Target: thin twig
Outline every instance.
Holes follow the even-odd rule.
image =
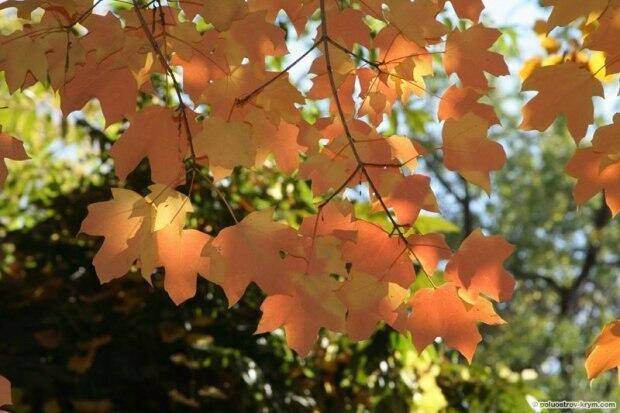
[[[365,163],[361,158],[356,146],[355,141],[349,129],[339,96],[332,68],[331,59],[329,49],[331,43],[327,29],[327,22],[325,6],[325,0],[320,0],[321,30],[322,28],[321,39],[323,46],[327,72],[332,93],[345,134],[346,138],[361,172],[365,177],[373,193],[386,213],[389,220],[393,226],[400,239],[404,242],[407,249],[418,262],[421,262],[413,250],[407,238],[401,229],[401,225],[397,223],[366,168]],[[422,271],[426,276],[433,287],[438,288],[428,273],[422,267]]]
[[[173,82],[173,86],[179,102],[178,109],[181,113],[181,118],[186,134],[186,136],[190,150],[191,159],[191,166],[192,176],[190,181],[194,183],[195,174],[200,172],[193,140],[191,129],[187,112],[189,109],[183,100],[183,91],[168,60],[159,46],[143,15],[139,5],[138,0],[132,0],[134,5],[134,9],[143,31],[144,32],[160,62]],[[219,189],[213,182],[212,187],[225,204],[233,219],[237,223],[239,222],[232,208]],[[190,195],[192,189],[190,184]]]

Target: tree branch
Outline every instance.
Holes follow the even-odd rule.
[[[167,58],[161,49],[147,23],[141,10],[138,0],[132,0],[134,8],[142,29],[153,49],[163,67],[172,80],[174,89],[178,99],[178,109],[181,113],[181,119],[185,130],[186,136],[190,150],[191,160],[191,167],[192,175],[190,182],[189,194],[191,195],[192,185],[195,179],[195,174],[200,171],[197,160],[191,129],[187,112],[189,109],[183,100],[183,91]],[[220,191],[216,189],[215,191],[225,204],[235,222],[239,222],[231,207]],[[215,184],[213,181],[212,185],[215,189]],[[164,20],[161,25],[165,25]]]
[[[368,171],[365,163],[361,158],[356,146],[355,141],[350,131],[339,96],[332,68],[330,52],[329,48],[331,43],[327,29],[327,20],[325,6],[325,0],[320,0],[320,6],[321,28],[322,31],[320,41],[323,43],[327,73],[331,90],[343,128],[348,143],[361,172],[365,177],[372,192],[382,207],[398,236],[404,243],[406,248],[415,259],[420,262],[413,250],[399,223],[397,223],[390,210],[371,177]],[[433,287],[438,288],[428,273],[422,270]]]
[[[576,309],[579,295],[582,287],[592,274],[597,262],[598,257],[600,250],[600,241],[591,238],[588,243],[586,255],[579,274],[570,287],[565,292],[562,298],[560,315],[567,317],[573,314]],[[601,231],[607,224],[610,220],[611,214],[609,209],[603,199],[601,205],[594,215],[593,229],[593,233]]]

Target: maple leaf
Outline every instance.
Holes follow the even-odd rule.
[[[409,172],[413,172],[416,168],[417,164],[417,158],[426,154],[426,150],[418,143],[406,137],[394,135],[386,138],[391,150],[393,158],[401,162],[403,168],[406,168]]]
[[[282,29],[265,21],[266,10],[252,13],[248,13],[241,22],[240,20],[233,21],[229,29],[223,35],[227,42],[225,51],[227,58],[231,61],[241,61],[244,57],[248,58],[253,62],[259,62],[263,64],[265,56],[281,56],[287,54],[287,49]],[[247,27],[252,27],[252,30],[248,30]],[[220,0],[214,0],[215,3]]]
[[[108,13],[103,16],[92,14],[83,24],[88,31],[87,35],[80,39],[83,47],[86,52],[95,51],[96,62],[99,63],[106,58],[122,50],[125,42],[125,37],[119,20],[113,13]]]
[[[465,179],[482,188],[489,194],[491,190],[490,171],[500,170],[507,160],[503,147],[498,143],[488,139],[487,134],[489,126],[487,121],[472,113],[468,114],[458,120],[450,119],[445,122],[443,129],[443,141],[444,163],[446,168],[459,172]],[[485,157],[480,157],[480,153],[484,153]]]
[[[72,0],[9,1],[0,7],[18,7],[17,15],[30,19],[34,6],[44,8],[43,18],[24,25],[22,30],[1,38],[0,65],[11,91],[41,82],[59,90],[63,113],[81,109],[91,99],[99,99],[107,125],[127,118],[131,124],[111,149],[118,177],[124,179],[147,157],[154,183],[147,196],[115,187],[110,200],[91,205],[80,231],[105,238],[92,262],[102,283],[122,276],[136,266],[148,282],[156,268],[164,267],[164,288],[177,305],[195,295],[198,275],[222,287],[232,306],[253,282],[266,294],[257,334],[283,326],[290,346],[303,356],[309,352],[321,328],[347,333],[354,340],[368,338],[381,321],[410,332],[419,351],[439,335],[470,359],[480,338],[476,323],[503,324],[486,295],[498,301],[509,298],[515,283],[501,266],[513,248],[499,237],[485,237],[478,231],[469,236],[454,256],[441,234],[411,235],[421,210],[438,211],[429,176],[415,173],[418,157],[427,153],[422,146],[404,136],[382,136],[378,129],[396,102],[405,105],[411,96],[426,96],[425,79],[439,62],[426,47],[440,42],[448,28],[436,19],[446,0],[366,0],[354,5],[312,0],[181,0],[176,8],[155,3],[93,17],[92,2]],[[463,87],[451,87],[443,95],[437,116],[445,122],[443,134],[446,165],[489,192],[489,171],[499,169],[506,160],[502,146],[487,139],[488,125],[499,122],[491,107],[479,102],[489,88],[484,72],[499,76],[508,72],[501,55],[489,51],[501,33],[478,24],[483,6],[481,1],[450,0],[459,17],[475,22],[467,31],[449,33],[443,60],[447,74],[457,73]],[[185,181],[185,160],[207,165],[216,181],[228,176],[235,167],[262,167],[271,155],[282,172],[312,180],[313,195],[325,195],[317,213],[304,218],[298,229],[274,221],[272,208],[251,213],[237,225],[221,230],[215,238],[194,229],[184,229],[188,213],[194,211],[188,197],[173,189]],[[310,20],[321,18],[313,46],[295,63],[322,53],[310,67],[312,86],[308,91],[289,80],[290,67],[278,72],[265,70],[285,57],[288,39],[278,14],[283,10],[300,34]],[[397,225],[391,235],[375,224],[358,220],[344,190],[358,185],[368,187],[370,207]],[[615,167],[617,148],[603,127],[599,138],[594,140],[599,185],[613,200],[615,188],[605,186],[603,177]],[[450,259],[444,275],[449,282],[434,290],[421,290],[403,304],[415,277],[414,260],[431,276],[441,261]],[[615,35],[606,16],[601,16],[599,28],[587,35],[593,50],[612,51],[601,34]],[[176,108],[147,105],[160,102],[164,88],[170,88],[178,100]],[[330,102],[314,114],[305,110],[322,98]],[[204,32],[191,21],[199,14],[208,25]],[[198,111],[206,114],[204,121],[194,122]],[[136,113],[136,100],[147,104]]]
[[[342,247],[342,254],[345,260],[351,263],[351,270],[372,275],[379,280],[395,283],[407,289],[415,279],[415,275],[411,260],[408,253],[406,244],[398,237],[390,236],[377,225],[363,221],[355,221],[355,228],[357,235],[354,241],[345,242]]]
[[[484,91],[488,90],[488,83],[483,72],[498,76],[510,74],[502,55],[488,50],[501,36],[501,32],[495,29],[487,28],[480,24],[477,24],[464,31],[452,31],[447,38],[443,62],[447,74],[456,73],[464,86],[472,87],[476,89]]]
[[[46,57],[46,53],[47,49],[44,44],[29,37],[29,33],[31,29],[16,32],[8,36],[1,36],[2,44],[11,47],[3,47],[0,51],[0,70],[4,70],[5,78],[10,93],[14,93],[17,89],[24,89],[36,83],[38,80],[43,81],[47,78],[48,65]]]
[[[615,320],[605,325],[603,329],[590,348],[586,359],[585,366],[587,373],[588,379],[592,380],[597,377],[602,373],[607,370],[620,367],[620,320]]]
[[[389,0],[385,2],[389,9],[386,15],[387,20],[404,35],[410,40],[421,46],[425,46],[429,44],[437,43],[442,36],[446,33],[446,27],[436,20],[436,16],[439,12],[438,6],[430,0],[417,0],[414,2],[405,1]]]
[[[297,139],[300,132],[300,128],[294,124],[288,123],[282,120],[276,125],[269,120],[263,111],[255,110],[245,117],[245,121],[251,125],[252,129],[252,137],[256,147],[256,157],[255,166],[262,166],[269,155],[273,154],[277,164],[280,170],[287,174],[292,174],[297,168],[300,162],[300,158],[299,153],[303,151],[304,147],[298,144]]]
[[[605,51],[606,59],[605,65],[594,69],[597,72],[604,68],[607,75],[620,73],[620,60],[617,53],[618,48],[617,46],[620,39],[620,1],[616,0],[597,0],[593,2],[587,2],[593,13],[600,11],[604,11],[598,19],[599,25],[595,30],[586,37],[584,44],[585,47],[593,50]]]
[[[523,107],[523,120],[519,128],[526,130],[534,130],[545,131],[557,117],[562,114],[566,117],[569,131],[577,143],[583,138],[586,133],[588,125],[593,122],[593,106],[592,97],[597,96],[603,96],[603,88],[600,82],[586,69],[580,67],[576,62],[565,62],[560,64],[536,68],[523,84],[522,90],[540,92]]]
[[[348,201],[344,200],[340,201],[335,200],[322,206],[319,210],[317,214],[304,218],[300,227],[299,233],[314,237],[325,236],[332,236],[344,242],[348,241],[355,242],[358,238],[358,227],[363,221],[354,220],[354,206]]]
[[[416,349],[421,352],[438,337],[443,338],[447,346],[457,349],[471,364],[477,345],[482,339],[477,327],[477,321],[488,322],[495,324],[501,323],[501,320],[487,304],[472,305],[462,300],[459,296],[457,286],[452,283],[447,283],[435,289],[430,288],[418,290],[408,303],[411,309],[410,316],[400,318],[394,327],[400,331],[409,331]]]
[[[147,198],[127,189],[112,188],[112,200],[89,205],[88,214],[82,223],[80,233],[104,237],[104,242],[92,261],[101,283],[105,283],[125,275],[134,263],[138,262],[144,278],[149,282],[153,270],[158,266],[159,258],[154,233],[169,227],[180,233],[184,225],[187,213],[192,211],[192,206],[185,196],[161,184],[149,186],[151,193]]]
[[[7,405],[12,405],[11,385],[10,381],[4,377],[0,375],[0,407]]]
[[[228,176],[236,166],[242,166],[249,167],[254,166],[256,159],[256,145],[252,138],[252,131],[249,124],[241,122],[228,122],[220,118],[214,117],[210,117],[203,122],[202,132],[196,136],[195,144],[197,157],[208,157],[211,170],[216,181]]]
[[[148,158],[150,163],[152,180],[157,183],[179,185],[185,183],[185,168],[183,162],[188,154],[188,142],[177,114],[170,108],[151,106],[145,108],[134,114],[129,116],[130,126],[112,147],[110,153],[114,160],[116,173],[120,179],[126,179],[130,172],[137,167],[142,159]]]
[[[319,6],[318,0],[249,0],[248,5],[251,11],[266,11],[265,19],[269,22],[273,22],[281,10],[285,11],[288,17],[293,24],[298,34],[302,32],[309,18]]]
[[[347,8],[342,10],[335,4],[327,7],[326,11],[328,24],[327,30],[330,34],[331,38],[350,49],[356,44],[367,46],[370,40],[370,34],[369,27],[363,21],[365,14],[358,10]],[[321,32],[323,28],[319,27],[317,30]]]
[[[470,112],[485,120],[491,125],[499,123],[499,119],[495,113],[493,106],[478,102],[482,95],[472,88],[461,88],[453,85],[445,91],[439,104],[438,113],[439,120],[456,119],[460,119]]]
[[[216,0],[205,0],[201,1],[191,0],[182,0],[180,3],[188,18],[192,19],[195,15],[199,14],[204,18],[206,22],[210,23],[214,26],[216,30],[221,32],[229,29],[233,21],[243,19],[248,10],[248,6],[244,0],[230,0],[226,1]]]
[[[620,130],[620,114],[616,114],[612,124],[598,128],[594,135],[592,147],[578,149],[566,166],[567,174],[578,179],[573,191],[573,196],[578,204],[584,203],[603,190],[606,202],[614,216],[620,212],[620,141],[618,137]]]
[[[444,236],[441,234],[427,234],[423,235],[412,235],[407,238],[409,246],[419,261],[425,273],[430,276],[436,271],[438,263],[442,260],[450,258],[452,254],[450,247],[446,244]]]
[[[445,279],[466,290],[470,296],[475,297],[482,293],[497,301],[505,301],[511,299],[515,284],[513,277],[502,267],[502,263],[513,253],[514,247],[498,235],[486,237],[480,229],[476,229],[463,242],[458,250],[447,264],[444,274]]]
[[[345,322],[345,306],[337,297],[334,291],[340,283],[335,280],[329,278],[306,276],[298,274],[292,276],[292,292],[288,294],[271,295],[266,298],[261,305],[262,316],[256,331],[256,334],[272,331],[283,325],[288,345],[296,351],[302,357],[307,355],[316,339],[319,328],[325,327],[333,331],[343,331]]]
[[[549,31],[558,26],[565,26],[577,19],[577,18],[585,16],[587,18],[590,13],[599,14],[608,4],[610,0],[542,0],[542,5],[548,7],[553,7],[552,12],[547,22],[547,30]]]
[[[280,256],[281,252],[298,256],[303,256],[303,250],[297,233],[291,227],[272,221],[273,209],[266,209],[249,214],[239,224],[226,228],[220,232],[211,244],[213,251],[210,255],[211,259],[211,273],[216,277],[212,281],[220,285],[223,289],[231,306],[237,302],[250,282],[254,282],[267,294],[274,294],[286,291],[288,280],[286,263]],[[236,259],[243,256],[245,259]]]
[[[203,92],[212,81],[230,74],[229,67],[224,52],[223,40],[217,31],[212,30],[205,33],[198,42],[191,43],[190,52],[187,57],[175,52],[170,64],[181,66],[183,69],[183,83],[184,89],[191,97],[195,102],[200,99]]]
[[[4,184],[8,174],[8,170],[6,164],[5,159],[18,160],[26,160],[30,158],[27,155],[22,142],[8,134],[2,132],[1,126],[0,128],[0,189]]]
[[[151,231],[145,223],[150,220],[152,206],[147,203],[142,196],[132,191],[118,188],[112,188],[113,200],[89,205],[88,210],[88,215],[81,224],[80,233],[97,236],[104,236],[105,240],[92,261],[101,282],[107,282],[124,275],[128,272],[131,266],[142,253],[141,249],[147,250],[149,243],[140,241]],[[151,255],[154,253],[149,251],[144,255]],[[146,244],[143,249],[141,244]]]
[[[75,76],[60,89],[61,103],[61,109],[65,115],[77,110],[81,110],[86,103],[94,98],[98,99],[107,125],[121,121],[124,117],[132,115],[135,111],[138,88],[137,82],[131,72],[125,68],[115,69],[108,60],[98,64],[96,55],[93,51],[87,56],[85,64],[77,68]]]
[[[449,0],[456,12],[459,17],[464,18],[471,20],[475,23],[479,20],[482,11],[484,7],[482,0]],[[447,0],[440,0],[439,5],[443,8]]]
[[[154,233],[159,262],[165,269],[164,287],[176,305],[196,295],[197,272],[206,276],[209,272],[209,258],[203,255],[203,251],[212,238],[208,235],[196,230],[184,230],[180,232],[175,228],[170,226]]]
[[[347,313],[345,325],[345,331],[351,340],[362,340],[370,337],[379,322],[384,321],[388,323],[393,323],[398,315],[396,311],[402,303],[407,294],[407,290],[395,283],[385,281],[365,272],[351,271],[349,277],[337,291],[337,296],[347,308]]]
[[[400,225],[408,225],[414,222],[422,209],[432,210],[436,210],[436,201],[430,185],[430,179],[428,176],[416,174],[405,176],[395,174],[383,179],[382,187],[384,195],[384,201],[386,205],[393,209]],[[375,209],[379,210],[383,208],[378,199],[375,204]]]

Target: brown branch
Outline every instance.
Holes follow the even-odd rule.
[[[545,283],[550,287],[554,289],[558,294],[565,294],[566,288],[558,283],[554,278],[540,274],[536,273],[527,272],[523,272],[519,269],[510,269],[517,279],[525,279],[535,281],[541,281]]]
[[[187,112],[189,109],[184,102],[182,97],[183,91],[167,58],[162,51],[152,31],[150,30],[139,5],[138,0],[132,0],[134,8],[142,29],[153,49],[163,67],[172,80],[174,89],[178,99],[178,109],[181,113],[181,118],[186,134],[186,138],[190,147],[192,179],[189,181],[193,184],[195,178],[195,174],[200,172],[198,165],[191,129]],[[231,207],[223,195],[220,190],[214,189],[220,197],[228,209],[235,222],[239,222]],[[189,192],[191,194],[192,189],[190,185]],[[212,187],[216,187],[215,183],[212,183]]]
[[[395,230],[398,236],[404,243],[407,249],[414,258],[419,261],[401,227],[396,221],[367,170],[365,163],[361,158],[356,146],[355,141],[348,126],[346,118],[339,96],[333,72],[329,48],[331,43],[327,29],[327,22],[325,6],[325,0],[320,0],[320,6],[321,28],[322,31],[320,40],[323,44],[327,72],[330,86],[347,141],[350,147],[361,172],[365,177],[372,192],[370,195],[374,195],[382,207]],[[437,288],[429,274],[422,270],[434,288]]]
[[[319,39],[305,52],[294,61],[287,66],[281,71],[267,81],[262,84],[252,91],[245,95],[235,99],[235,105],[240,106],[244,104],[262,91],[285,74],[287,73],[307,56],[315,49],[316,49],[322,40]]]
[[[464,196],[461,203],[463,210],[463,214],[464,238],[470,235],[473,230],[473,218],[471,210],[471,196],[468,181],[459,175],[461,181],[463,185],[464,191]]]
[[[570,287],[565,292],[562,297],[561,304],[561,315],[568,317],[573,314],[576,309],[578,298],[582,287],[592,274],[596,266],[601,247],[599,241],[594,239],[590,239],[587,246],[586,255],[579,274]],[[611,213],[603,199],[601,205],[594,215],[593,228],[593,232],[591,236],[602,230],[610,221]]]
[[[187,116],[186,109],[188,109],[182,98],[182,89],[167,58],[162,51],[147,23],[142,13],[138,0],[132,0],[134,5],[134,9],[140,23],[141,27],[159,60],[167,73],[171,78],[178,100],[179,100],[178,109],[181,113],[182,120],[184,124],[186,135],[190,149],[192,161],[195,164],[196,155],[193,142],[191,130]]]

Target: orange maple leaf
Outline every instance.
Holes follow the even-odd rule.
[[[5,159],[18,160],[26,160],[30,158],[27,155],[22,142],[8,134],[2,133],[2,129],[0,127],[0,188],[2,187],[6,180],[8,174],[8,170],[6,166]]]
[[[514,252],[514,247],[498,235],[487,237],[478,228],[465,239],[458,250],[447,264],[444,274],[445,279],[466,290],[469,295],[475,298],[480,292],[497,301],[508,301],[512,296],[515,284],[513,277],[503,268],[502,263]]]
[[[527,103],[523,109],[523,120],[519,128],[526,130],[534,130],[545,131],[557,117],[562,114],[566,117],[569,131],[577,143],[585,136],[588,125],[593,122],[593,106],[592,97],[597,96],[603,96],[603,88],[600,82],[586,69],[573,62],[565,62],[560,64],[540,67],[536,68],[523,84],[523,91],[538,91],[539,93]]]
[[[589,350],[585,364],[588,378],[592,380],[597,377],[602,373],[607,370],[620,367],[620,320],[616,320],[605,325],[603,329]]]
[[[510,74],[502,55],[488,50],[501,36],[501,32],[495,29],[487,28],[479,23],[464,31],[453,31],[448,35],[443,63],[447,74],[456,73],[464,86],[471,87],[484,91],[488,90],[488,83],[483,72],[498,76]]]
[[[465,179],[482,188],[489,194],[491,190],[490,171],[498,170],[502,168],[506,161],[506,154],[501,144],[490,140],[487,136],[489,126],[487,121],[472,113],[468,114],[458,120],[449,119],[445,122],[443,130],[443,141],[444,163],[446,168],[459,172]]]
[[[503,323],[488,302],[480,296],[473,305],[460,298],[457,286],[453,283],[447,283],[435,289],[430,288],[418,290],[408,303],[410,307],[411,315],[404,315],[395,323],[394,327],[401,332],[409,331],[416,349],[421,352],[438,337],[445,340],[446,345],[456,349],[471,363],[477,345],[482,339],[477,327],[477,321],[493,324],[499,324]]]

